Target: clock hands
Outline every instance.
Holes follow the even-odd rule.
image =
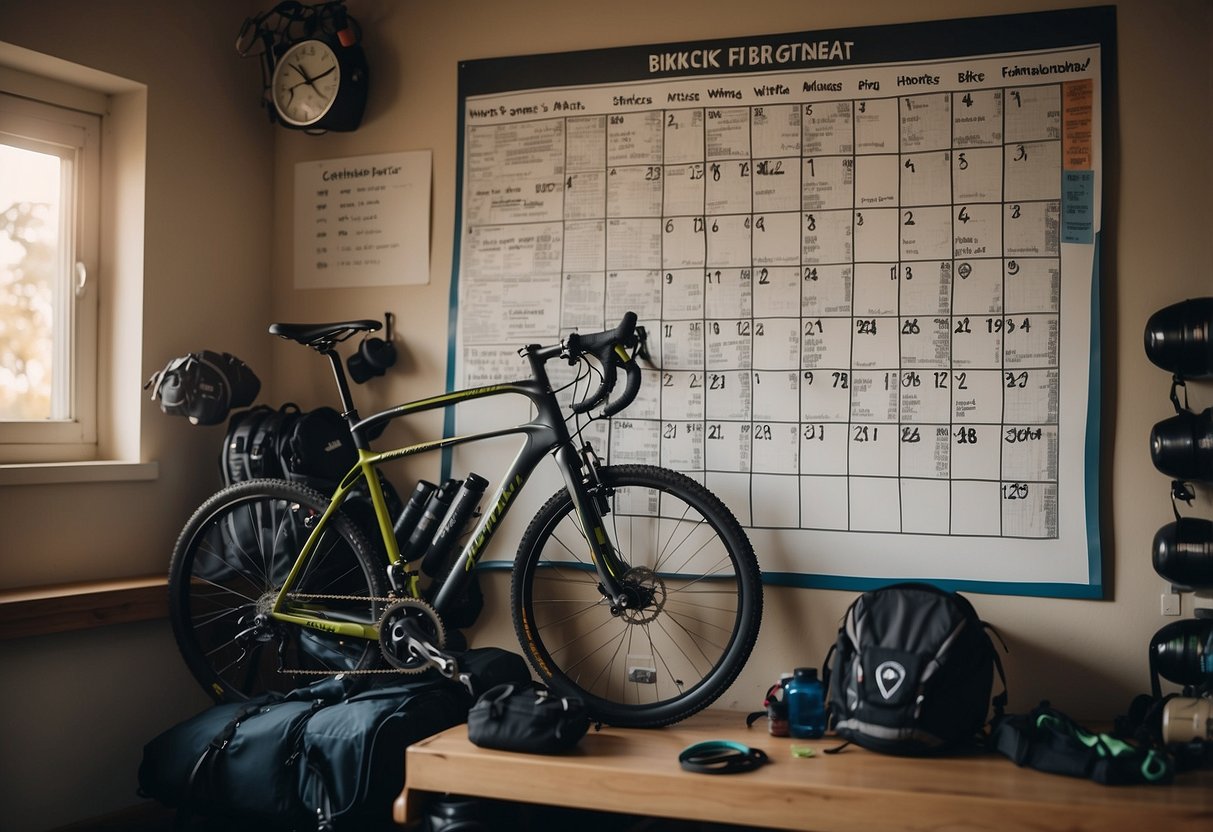
[[[296,71],[303,79],[290,87],[291,92],[297,87],[306,84],[316,90],[315,82],[337,70],[335,66],[329,67],[328,69],[314,77],[310,77],[300,64],[287,64]]]

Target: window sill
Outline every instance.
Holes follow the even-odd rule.
[[[158,462],[142,462],[100,461],[0,464],[0,486],[129,481],[150,481],[158,478],[159,469]]]
[[[89,629],[104,625],[153,620],[167,617],[167,576],[156,576],[76,583],[0,591],[0,641],[47,634]]]

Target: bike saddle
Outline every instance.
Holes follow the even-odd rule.
[[[324,344],[331,344],[343,341],[358,332],[374,332],[381,328],[380,321],[363,319],[354,321],[323,323],[275,323],[270,325],[268,333],[312,347]]]

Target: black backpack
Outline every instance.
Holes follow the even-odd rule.
[[[1007,696],[1002,665],[985,625],[967,599],[925,583],[900,583],[864,593],[848,608],[834,646],[826,657],[824,680],[828,693],[828,719],[837,736],[871,750],[900,755],[927,755],[974,745],[982,736],[990,707],[994,671],[1001,677],[1003,690],[993,701],[996,717],[1001,715]]]
[[[164,368],[151,376],[143,388],[152,390],[151,398],[160,402],[161,409],[165,414],[186,416],[193,425],[208,425],[221,423],[233,408],[246,407],[254,401],[260,390],[260,381],[250,368],[241,360],[229,354],[203,350],[170,360]]]

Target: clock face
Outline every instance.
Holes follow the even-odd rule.
[[[319,121],[329,111],[337,97],[341,81],[341,72],[336,55],[328,45],[318,40],[305,40],[291,46],[278,61],[275,67],[272,82],[273,102],[280,117],[285,123],[299,127],[306,127]]]

